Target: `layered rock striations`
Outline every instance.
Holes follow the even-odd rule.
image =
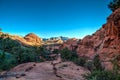
[[[101,29],[97,30],[94,34],[90,35],[89,35],[85,37],[81,40],[76,41],[74,40],[71,42],[68,41],[66,42],[62,45],[63,47],[68,47],[70,49],[74,49],[72,48],[73,46],[74,43],[76,47],[76,49],[75,49],[80,56],[86,56],[90,58],[91,59],[97,54],[99,54],[101,58],[101,60],[106,61],[107,61],[115,57],[116,56],[120,55],[120,8],[116,10],[107,18],[107,23],[103,25]],[[68,43],[67,46],[66,45],[66,43]]]

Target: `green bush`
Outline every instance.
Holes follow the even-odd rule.
[[[95,67],[93,61],[86,61],[85,66],[90,72],[94,71],[95,69]]]
[[[111,61],[111,62],[113,65],[113,70],[115,74],[118,74],[120,70],[120,66],[119,63],[120,59],[120,55],[118,54],[119,55],[115,55],[115,56]]]
[[[20,46],[20,44],[16,41],[13,40],[8,37],[9,38],[0,39],[0,49],[5,51],[6,52],[11,52],[12,48],[17,47],[15,46]]]
[[[114,0],[108,4],[108,6],[110,9],[110,10],[114,11],[118,8],[120,8],[120,0]]]
[[[117,59],[120,57],[118,56],[113,60],[113,64],[114,68],[113,66],[113,71],[108,71],[103,69],[105,68],[102,68],[100,58],[99,60],[99,55],[96,55],[93,60],[94,61],[89,61],[89,65],[87,62],[87,66],[86,64],[87,68],[92,72],[90,73],[85,75],[84,77],[88,80],[120,80],[120,76],[119,71],[118,63]]]
[[[0,55],[0,71],[7,70],[8,70],[16,65],[16,63],[15,58],[11,55],[4,52],[1,52]]]
[[[59,50],[57,49],[55,49],[51,52],[54,54],[58,54],[59,52]]]
[[[120,74],[116,75],[112,72],[110,71],[98,71],[96,70],[91,73],[84,76],[87,80],[120,80]]]
[[[19,47],[16,47],[13,49],[15,58],[18,64],[29,62],[39,62],[40,60],[39,55],[36,53],[35,52],[33,49],[26,48],[18,46]]]
[[[50,60],[49,54],[50,56],[50,51],[49,51],[44,47],[39,46],[41,47],[36,47],[35,50],[36,53],[45,60]]]
[[[74,62],[76,64],[80,66],[85,66],[86,60],[86,58],[84,57],[78,57],[80,58],[76,58]]]
[[[49,58],[50,53],[45,47],[33,46],[31,46],[27,47],[22,45],[18,42],[14,40],[12,40],[10,35],[8,34],[4,34],[4,33],[0,35],[0,70],[6,70],[10,69],[10,68],[15,66],[16,65],[23,63],[30,62],[40,62],[44,60],[50,60],[50,56]],[[10,53],[8,54],[12,56],[11,57],[7,55],[6,54],[6,53]],[[4,55],[1,51],[5,52],[5,53]]]
[[[77,53],[74,51],[69,50],[68,48],[65,48],[60,51],[59,52],[61,53],[61,57],[63,61],[71,61],[80,66],[84,66],[86,62],[87,58],[85,57],[79,57]]]
[[[76,52],[73,52],[67,48],[65,48],[60,51],[62,60],[65,61],[75,61],[76,59],[77,57],[78,59],[78,56]]]
[[[93,60],[93,63],[95,67],[96,70],[103,70],[105,68],[102,67],[100,59],[98,54],[96,55],[95,56]]]

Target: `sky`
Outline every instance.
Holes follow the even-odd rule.
[[[72,38],[74,37],[78,38],[82,38],[87,35],[90,35],[100,28],[101,28],[104,23],[106,23],[106,19],[112,12],[108,8],[107,6],[111,0],[0,0],[0,26],[2,29],[2,31],[7,33],[14,34],[22,36],[24,36],[29,33],[34,33],[43,38],[46,38],[60,36],[64,36]]]

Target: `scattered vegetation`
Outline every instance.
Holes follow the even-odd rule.
[[[36,47],[36,52],[42,59],[46,60],[50,60],[49,54],[50,56],[50,51],[48,50],[44,47],[39,46],[41,47]]]
[[[79,57],[77,53],[74,51],[69,50],[68,48],[65,48],[60,51],[62,60],[65,61],[71,61],[80,66],[84,66],[84,65],[86,62],[86,58],[84,57]]]
[[[74,52],[73,52],[67,48],[65,48],[60,51],[62,60],[65,61],[74,61],[77,57],[78,59],[78,55]]]
[[[85,76],[87,80],[120,80],[120,74],[115,75],[114,72],[110,71],[106,71],[104,70],[102,71],[96,70],[94,71],[89,74],[88,74]]]
[[[11,68],[16,65],[16,62],[13,56],[7,53],[1,51],[0,54],[0,71],[7,70]]]
[[[38,46],[31,46],[29,47],[23,46],[19,43],[18,42],[11,39],[9,35],[10,34],[0,34],[0,71],[8,70],[17,65],[22,63],[33,62],[40,62],[42,61],[51,60],[50,56],[51,54],[52,53],[48,50],[43,46],[44,47]],[[57,49],[52,52],[53,53],[55,53],[57,55],[59,52],[61,55],[61,57],[63,61],[71,61],[80,66],[83,66],[89,69],[91,73],[85,75],[85,78],[88,80],[120,80],[120,76],[119,69],[120,66],[118,65],[118,61],[120,61],[120,56],[116,56],[113,60],[110,61],[112,62],[114,67],[113,70],[114,71],[108,71],[104,70],[104,68],[102,67],[99,55],[96,55],[93,60],[89,61],[87,61],[87,58],[82,56],[83,57],[78,56],[76,52],[77,51],[72,51],[67,48],[65,48],[61,50],[57,50]],[[66,65],[63,66],[66,67]]]
[[[93,63],[96,71],[97,70],[102,71],[103,69],[103,67],[102,67],[100,59],[98,54],[96,55],[95,56],[93,60]]]
[[[95,70],[95,67],[93,61],[88,61],[85,63],[85,67],[91,72]]]
[[[99,55],[96,55],[93,60],[93,61],[90,62],[87,66],[87,67],[91,72],[92,73],[88,73],[88,74],[84,76],[87,80],[120,80],[120,75],[118,67],[118,63],[115,62],[117,62],[117,58],[116,57],[114,61],[113,59],[114,65],[113,63],[114,66],[113,71],[104,70],[104,69],[101,64],[101,62],[99,58]]]
[[[49,56],[50,52],[43,47],[37,46],[31,46],[29,47],[23,46],[18,42],[14,40],[12,40],[10,35],[8,34],[2,34],[1,32],[0,37],[0,71],[7,70],[8,70],[13,67],[19,64],[29,62],[40,62],[45,60],[49,60]]]
[[[99,58],[99,55],[96,55],[92,61],[90,61],[86,62],[85,66],[89,69],[91,73],[89,73],[84,76],[86,79],[87,80],[120,80],[120,65],[119,67],[120,56],[119,55],[115,56],[116,57],[112,60],[111,61],[113,65],[113,70],[109,71],[104,69],[101,64],[101,62]],[[108,6],[111,11],[115,11],[116,9],[120,8],[120,0],[112,0],[108,5]]]
[[[13,40],[8,37],[5,38],[1,38],[0,41],[0,49],[6,52],[10,52],[14,47],[19,46],[21,45],[16,41]],[[2,36],[3,36],[3,35],[2,34]],[[6,35],[5,34],[5,36],[6,36]]]

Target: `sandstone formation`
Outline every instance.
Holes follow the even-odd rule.
[[[58,76],[55,75],[57,74],[54,74],[53,66],[50,61],[48,62],[36,63],[32,62],[30,63],[26,63],[19,65],[12,69],[8,72],[7,72],[2,75],[0,76],[2,76],[2,80],[86,80],[83,78],[83,74],[89,73],[89,71],[82,67],[78,66],[77,66],[71,62],[63,62],[56,65],[57,72]]]
[[[40,43],[42,42],[41,38],[40,38],[36,35],[34,33],[30,33],[28,34],[23,38],[28,42],[30,42],[35,44],[36,45],[42,44]]]
[[[77,48],[78,44],[78,39],[74,38],[72,38],[63,43],[60,47],[60,49],[65,48],[67,47],[68,49],[73,50]]]
[[[103,25],[101,29],[97,30],[94,34],[90,35],[89,35],[85,37],[81,40],[68,40],[67,42],[63,43],[62,47],[69,47],[67,48],[72,49],[73,46],[76,46],[77,47],[76,50],[79,55],[82,56],[84,55],[90,58],[94,58],[92,57],[96,54],[100,54],[102,58],[102,60],[108,60],[106,59],[111,58],[119,54],[120,54],[120,8],[118,9],[110,15],[107,19],[107,23]]]
[[[62,44],[64,41],[60,39],[55,39],[57,40],[47,40],[43,42],[43,45],[51,45],[58,44]]]
[[[40,38],[36,35],[32,33],[30,33],[24,37],[13,35],[15,36],[9,37],[12,39],[18,41],[21,45],[25,46],[29,46],[40,45],[42,44],[42,42],[41,38]]]
[[[81,40],[77,41],[74,40],[70,42],[70,40],[66,41],[68,42],[63,43],[62,48],[67,47],[72,50],[73,50],[73,47],[75,47],[75,49],[80,56],[86,56],[91,59],[93,59],[93,57],[97,54],[101,55],[100,56],[101,61],[105,62],[102,64],[108,64],[109,61],[114,59],[117,55],[119,58],[120,52],[120,8],[116,10],[107,18],[107,23],[103,25],[101,29],[97,30],[94,34],[90,35],[89,35],[85,37]]]
[[[107,23],[103,25],[101,29],[97,31],[92,35],[91,36],[87,36],[84,38],[79,42],[77,50],[78,54],[83,55],[85,55],[91,58],[95,55],[93,54],[98,54],[100,55],[102,60],[109,60],[109,58],[112,58],[120,54],[120,9],[118,9],[110,15],[107,20]]]

